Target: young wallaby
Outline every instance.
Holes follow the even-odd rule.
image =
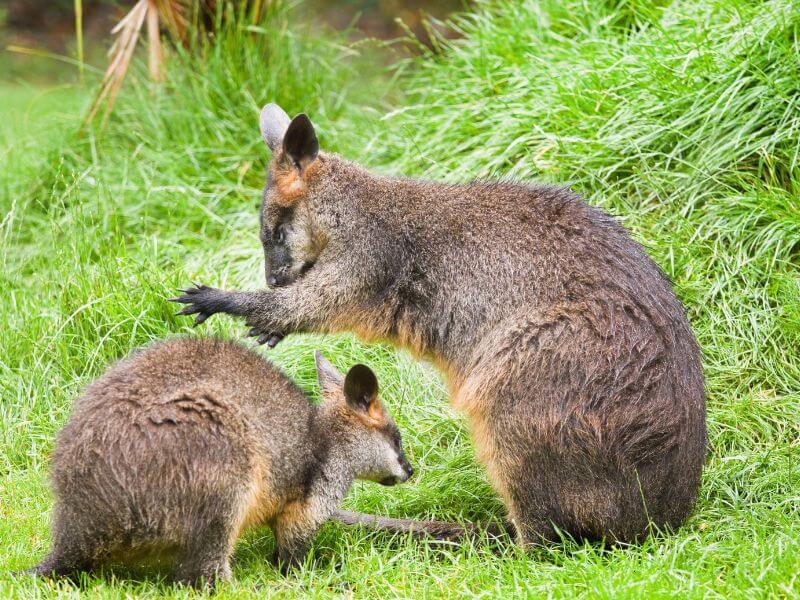
[[[369,367],[356,364],[344,377],[318,352],[314,354],[324,402],[313,406],[301,390],[261,356],[234,343],[212,339],[177,339],[152,346],[121,361],[87,388],[58,437],[52,460],[52,482],[55,499],[52,530],[53,546],[49,556],[30,572],[37,574],[63,576],[109,563],[129,563],[152,557],[173,565],[175,581],[192,585],[211,585],[230,576],[229,559],[236,539],[243,529],[268,523],[276,535],[277,558],[285,569],[302,561],[318,528],[332,515],[356,477],[390,485],[407,480],[413,471],[403,452],[399,430],[378,399],[378,382]]]
[[[615,220],[566,189],[527,183],[487,182],[453,185],[376,175],[335,155],[320,152],[314,127],[303,113],[292,120],[277,106],[268,104],[261,113],[261,131],[272,154],[261,212],[261,236],[270,291],[236,292],[195,285],[176,300],[186,304],[181,314],[197,314],[197,324],[218,312],[244,317],[260,343],[276,344],[287,333],[353,331],[367,339],[388,340],[433,360],[446,376],[453,406],[468,416],[478,456],[505,501],[521,544],[558,538],[561,531],[580,539],[620,542],[642,539],[654,527],[678,526],[690,512],[697,495],[706,449],[705,394],[699,351],[685,313],[666,276]]]

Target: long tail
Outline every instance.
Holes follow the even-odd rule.
[[[439,521],[422,521],[411,519],[392,518],[338,509],[333,515],[333,519],[348,526],[357,525],[364,525],[382,531],[394,533],[409,533],[418,538],[430,538],[443,541],[461,541],[468,538],[480,538],[483,534],[491,541],[497,541],[507,536],[511,533],[509,526],[496,523],[477,524],[473,523],[462,524],[453,522]]]

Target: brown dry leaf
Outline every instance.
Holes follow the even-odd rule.
[[[147,22],[149,47],[148,54],[148,64],[151,77],[157,81],[164,80],[164,65],[163,48],[160,37],[160,27],[162,23],[181,41],[185,42],[188,23],[185,15],[186,11],[181,0],[138,0],[131,10],[122,18],[112,30],[112,34],[117,36],[109,51],[109,65],[105,73],[99,89],[85,120],[85,124],[91,123],[98,113],[101,107],[105,106],[101,127],[105,125],[129,68],[143,25]]]

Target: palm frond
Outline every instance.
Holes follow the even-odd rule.
[[[107,121],[128,70],[143,27],[146,21],[149,41],[148,62],[150,75],[156,82],[164,78],[164,60],[160,32],[162,23],[179,41],[185,41],[188,23],[186,16],[186,7],[181,0],[138,0],[132,8],[112,29],[112,34],[117,36],[109,51],[109,64],[97,93],[85,120],[85,124],[92,123],[102,106],[104,109],[101,127]]]

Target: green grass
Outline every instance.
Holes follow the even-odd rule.
[[[348,48],[337,34],[306,30],[278,10],[256,31],[229,30],[191,55],[172,55],[168,84],[154,88],[135,72],[106,131],[74,135],[89,91],[69,88],[43,93],[20,85],[0,87],[0,399],[0,596],[184,597],[192,594],[154,579],[88,575],[80,586],[11,578],[7,572],[31,565],[47,551],[50,498],[46,483],[47,455],[79,389],[133,347],[190,329],[165,300],[176,287],[193,279],[220,286],[255,287],[263,284],[256,211],[266,156],[256,125],[259,106],[277,100],[291,113],[306,110],[318,126],[322,145],[382,171],[457,180],[483,176],[509,176],[571,183],[591,200],[619,217],[673,279],[702,345],[709,393],[710,455],[696,512],[682,529],[633,547],[605,551],[593,546],[559,546],[529,553],[477,544],[442,546],[327,524],[314,546],[312,563],[285,579],[264,561],[274,546],[268,530],[249,533],[237,547],[234,583],[221,587],[220,598],[269,595],[435,597],[449,594],[618,597],[800,597],[800,164],[800,5],[796,1],[508,2],[480,3],[454,22],[463,37],[442,44],[441,52],[404,61],[390,78],[378,72],[385,60],[377,47]],[[465,423],[449,409],[443,384],[433,369],[387,347],[362,345],[351,337],[291,336],[267,354],[314,394],[312,349],[322,348],[340,368],[359,360],[376,367],[386,401],[402,428],[418,478],[392,490],[359,483],[345,502],[351,508],[398,516],[483,520],[502,516],[502,507],[475,458]],[[241,325],[215,317],[197,333],[241,336]]]

